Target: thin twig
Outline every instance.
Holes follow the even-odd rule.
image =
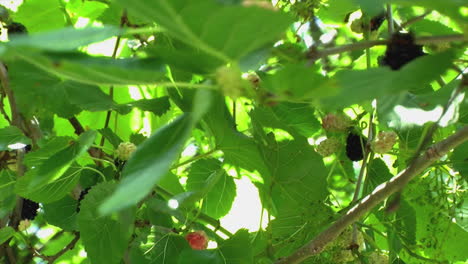
[[[372,193],[363,198],[360,203],[351,208],[349,211],[311,241],[288,257],[283,258],[277,261],[276,264],[296,264],[322,252],[326,245],[332,241],[348,226],[356,221],[366,213],[383,201],[392,194],[400,190],[412,179],[421,173],[433,163],[439,159],[448,152],[468,140],[468,126],[465,126],[449,137],[435,144],[427,150],[409,165],[406,169],[390,180],[377,186]]]
[[[113,51],[111,56],[114,60],[116,58],[119,46],[120,46],[121,39],[121,35],[118,35],[115,43]],[[122,29],[127,22],[128,21],[127,17],[127,13],[126,10],[123,10],[122,16],[121,16],[119,28]],[[110,117],[111,119],[112,110],[108,110],[106,116],[104,127],[105,128],[109,127]],[[114,86],[112,84],[109,89],[109,96],[113,99],[114,90]],[[105,141],[105,137],[103,135],[100,142],[100,146],[103,146]]]
[[[79,240],[80,238],[80,234],[79,232],[75,232],[75,238],[64,248],[54,255],[47,258],[48,259],[50,264],[51,264],[56,260],[59,258],[68,251],[74,248],[76,244]]]
[[[415,17],[408,20],[402,24],[400,25],[399,29],[402,29],[414,23],[423,19],[433,11],[431,10],[430,10],[420,15]]]
[[[374,40],[370,41],[364,41],[335,47],[321,50],[315,50],[311,49],[307,57],[312,60],[316,60],[326,56],[352,51],[365,49],[381,45],[386,45],[388,42],[388,40]],[[466,40],[463,34],[453,34],[451,35],[432,36],[420,37],[415,39],[415,43],[420,45],[424,45],[444,42],[467,41]]]

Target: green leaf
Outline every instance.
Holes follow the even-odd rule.
[[[324,165],[322,157],[314,151],[305,139],[300,140],[278,142],[276,146],[264,150],[264,157],[269,167],[273,183],[270,196],[277,207],[287,204],[297,204],[306,205],[324,200],[328,194],[327,187],[327,171]]]
[[[77,230],[77,210],[78,202],[70,196],[66,196],[61,199],[57,201],[43,205],[44,214],[44,218],[47,222],[47,223],[61,228],[67,231],[72,231]]]
[[[28,32],[37,32],[50,30],[59,28],[65,25],[65,18],[63,13],[61,9],[60,2],[53,0],[46,0],[42,1],[25,1],[19,8],[17,12],[13,15],[13,20],[22,24],[27,28]],[[60,42],[65,42],[61,38]]]
[[[263,80],[262,87],[276,95],[281,99],[287,99],[295,101],[312,100],[312,99],[317,100],[326,96],[332,96],[338,92],[338,87],[331,85],[327,85],[325,89],[323,86],[331,81],[327,82],[327,78],[317,72],[317,67],[312,67],[301,64],[298,65],[294,64],[288,64],[275,74],[266,76]]]
[[[118,135],[113,132],[110,128],[106,127],[107,128],[100,129],[98,130],[101,135],[108,141],[110,142],[115,149],[117,149],[120,143],[124,142],[123,141]]]
[[[170,166],[181,150],[193,126],[192,117],[186,114],[161,129],[140,145],[127,163],[122,172],[123,179],[116,191],[100,208],[101,213],[105,214],[122,209],[135,204],[145,197],[152,189],[166,174]]]
[[[66,87],[73,87],[74,89],[89,88],[81,84],[69,81],[64,81],[25,62],[20,61],[16,61],[8,64],[11,87],[15,94],[16,101],[21,113],[27,117],[38,116],[44,116],[52,114],[57,114],[58,116],[68,118],[77,114],[82,110],[70,102],[65,91]]]
[[[153,21],[165,28],[169,34],[181,41],[198,49],[206,54],[226,62],[239,59],[250,52],[276,40],[293,20],[286,14],[256,7],[244,7],[236,5],[223,5],[213,0],[192,1],[188,0],[164,0],[151,2],[140,0],[130,2],[122,0],[117,0],[119,4],[128,9],[130,13],[137,14],[146,20]]]
[[[1,128],[0,131],[0,151],[9,150],[10,150],[9,145],[15,144],[18,143],[26,144],[31,144],[31,140],[28,137],[24,136],[24,135],[20,129],[14,126],[7,126],[9,127]]]
[[[28,189],[30,190],[41,187],[56,180],[64,174],[75,160],[85,152],[93,143],[95,139],[97,133],[94,131],[87,131],[80,136],[79,139],[70,146],[62,150],[51,156],[39,166],[37,170],[37,174],[33,177],[29,183]]]
[[[346,16],[350,13],[355,11],[359,9],[359,7],[355,2],[355,0],[336,0],[332,2],[328,2],[328,5],[321,6],[316,15],[325,23],[340,23],[344,25]]]
[[[203,200],[203,205],[202,210],[208,215],[216,219],[218,219],[226,215],[230,210],[236,194],[236,186],[232,177],[227,174],[222,168],[222,163],[216,159],[205,159],[195,162],[191,167],[188,175],[187,186],[187,190],[201,193]]]
[[[15,208],[16,202],[16,195],[14,191],[14,187],[16,182],[17,175],[11,171],[4,169],[0,171],[0,217],[4,217],[10,215],[11,211]]]
[[[451,160],[453,163],[453,168],[459,172],[462,176],[467,177],[468,177],[468,142],[465,142],[457,147],[453,152],[452,157],[451,155]]]
[[[107,214],[135,204],[151,192],[152,188],[166,176],[171,165],[178,156],[194,125],[208,109],[210,104],[210,94],[206,91],[200,90],[195,97],[193,112],[182,115],[176,120],[160,129],[153,135],[140,145],[127,163],[122,172],[123,179],[116,191],[100,208],[101,214]]]
[[[119,28],[112,26],[106,26],[101,28],[95,28],[91,27],[79,29],[71,27],[63,28],[59,30],[43,33],[39,33],[28,35],[21,35],[13,37],[9,43],[8,41],[8,46],[14,47],[18,49],[27,48],[33,48],[46,51],[54,51],[58,52],[63,51],[71,51],[83,46],[96,42],[102,41],[116,35],[122,32]]]
[[[366,195],[371,193],[377,186],[386,181],[387,181],[393,177],[385,163],[380,159],[375,159],[370,162],[368,169],[368,174],[364,185],[362,197],[366,196]]]
[[[178,264],[190,264],[194,263],[213,264],[221,264],[228,263],[219,252],[218,250],[196,250],[186,249],[181,252],[179,258]]]
[[[61,150],[67,147],[72,140],[72,137],[52,137],[49,141],[45,142],[41,142],[40,148],[36,150],[27,153],[24,158],[24,164],[29,168],[36,167],[41,164],[51,156]]]
[[[187,250],[191,250],[191,249],[188,243],[182,236],[169,233],[162,236],[160,234],[157,238],[158,244],[161,246],[156,246],[148,253],[151,254],[151,259],[152,263],[175,264],[179,264],[180,257],[183,251]]]
[[[103,216],[99,214],[97,209],[108,196],[115,190],[117,186],[111,183],[100,183],[92,188],[81,202],[80,211],[78,215],[78,225],[82,240],[88,256],[92,263],[99,263],[118,264],[124,255],[130,238],[133,231],[133,223],[135,216],[135,209],[130,209],[126,210],[117,215],[117,214],[107,216]]]
[[[132,102],[127,105],[129,105],[133,107],[135,107],[143,111],[149,111],[158,116],[160,116],[164,114],[169,110],[170,106],[169,98],[168,96],[164,96],[162,97],[151,99],[144,99]]]
[[[234,235],[224,242],[220,243],[219,250],[224,258],[226,263],[235,264],[249,264],[253,263],[253,258],[252,249],[250,241],[249,232],[245,229],[241,229],[234,234]]]
[[[142,85],[155,84],[165,80],[166,69],[162,63],[153,59],[138,59],[130,58],[117,60],[107,57],[90,56],[82,53],[53,53],[41,54],[34,52],[21,49],[11,49],[11,53],[21,59],[61,78],[68,79],[83,83],[95,85]]]
[[[30,187],[30,183],[37,177],[38,169],[32,169],[26,172],[26,174],[17,181],[15,188],[16,193],[23,197],[36,202],[44,203],[44,204],[53,202],[59,200],[71,192],[74,187],[78,184],[80,177],[80,170],[75,168],[70,168],[62,174],[60,178],[48,184],[42,185],[35,187]]]
[[[204,119],[208,126],[211,132],[215,138],[218,149],[222,150],[225,156],[225,162],[245,169],[251,171],[259,171],[263,177],[267,177],[268,171],[259,148],[253,139],[239,132],[234,129],[235,125],[231,116],[226,106],[224,97],[216,96],[210,111],[206,115]]]
[[[288,255],[309,241],[323,229],[333,221],[331,209],[321,203],[315,203],[307,205],[306,207],[300,206],[294,203],[289,204],[283,204],[277,208],[278,212],[274,220],[270,221],[268,228],[271,232],[272,240],[278,250],[274,253],[276,258],[283,257]]]
[[[15,230],[11,227],[7,226],[0,229],[0,244],[2,244],[12,237],[15,234]]]
[[[69,102],[83,110],[94,111],[104,111],[113,109],[117,109],[117,105],[110,96],[102,91],[98,86],[90,85],[83,84],[74,82],[65,82],[62,88],[64,91]],[[131,111],[129,108],[127,112]]]
[[[405,91],[417,90],[429,84],[445,72],[450,66],[455,54],[453,51],[449,51],[432,55],[422,56],[407,64],[397,71],[393,71],[386,67],[374,68],[366,70],[346,70],[338,72],[328,85],[323,85],[321,89],[334,89],[339,88],[339,92],[337,95],[319,99],[321,106],[329,110],[338,109],[354,104],[363,102],[375,98],[385,100],[386,96]]]
[[[314,109],[307,104],[283,102],[270,108],[268,107],[256,107],[250,114],[253,119],[262,127],[279,128],[288,132],[293,136],[298,134],[303,137],[310,137],[321,128],[319,121],[314,116]]]

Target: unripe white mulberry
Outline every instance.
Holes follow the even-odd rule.
[[[329,156],[333,154],[339,150],[341,146],[339,139],[332,137],[333,138],[328,138],[321,142],[320,143],[317,147],[317,153],[325,157]]]
[[[341,132],[346,131],[348,127],[352,126],[352,122],[348,116],[341,114],[336,114],[328,113],[322,120],[322,127],[326,130],[332,132]]]
[[[388,256],[383,254],[379,252],[372,252],[368,257],[368,263],[371,264],[388,264],[389,262],[389,258]]]
[[[120,143],[116,151],[117,156],[120,160],[125,161],[129,159],[133,152],[135,152],[136,148],[136,145],[130,142],[124,142]]]
[[[391,150],[397,139],[397,135],[395,132],[391,131],[380,131],[377,136],[371,144],[371,149],[376,153],[383,154],[388,152]]]
[[[217,69],[215,77],[217,82],[220,87],[223,94],[232,98],[235,99],[244,95],[248,82],[248,81],[241,78],[241,72],[239,68],[234,66],[228,67],[229,66],[224,66]]]
[[[25,219],[21,220],[18,226],[18,230],[20,231],[24,231],[30,227],[31,225],[31,221],[28,219]]]

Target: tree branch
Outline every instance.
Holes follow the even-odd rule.
[[[390,180],[377,186],[372,193],[363,198],[360,203],[351,208],[347,213],[340,218],[325,230],[319,234],[310,242],[289,256],[278,260],[275,264],[297,264],[310,257],[318,254],[323,251],[326,245],[333,240],[348,226],[358,220],[358,219],[392,194],[400,190],[412,179],[421,173],[433,163],[439,159],[448,152],[468,140],[468,126],[465,126],[458,131],[444,140],[437,143],[428,148],[425,152],[412,162],[409,167]]]
[[[351,51],[360,50],[380,45],[386,45],[388,42],[388,40],[373,40],[371,41],[363,41],[351,44],[339,46],[322,50],[310,49],[308,53],[307,57],[313,61],[321,58],[327,56]],[[415,43],[420,45],[424,45],[444,42],[463,41],[465,42],[466,40],[463,34],[454,34],[452,35],[431,36],[416,38]]]

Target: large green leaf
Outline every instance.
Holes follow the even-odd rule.
[[[107,216],[103,216],[98,213],[98,208],[107,197],[115,190],[117,186],[111,183],[102,183],[93,187],[81,202],[80,211],[78,215],[78,225],[82,240],[88,256],[93,264],[107,263],[108,264],[116,264],[120,263],[123,256],[128,245],[129,240],[133,231],[133,223],[135,216],[135,209],[129,209],[117,214]]]
[[[77,230],[77,210],[78,202],[70,196],[66,196],[61,199],[57,201],[43,205],[44,214],[44,218],[49,224],[54,225],[63,229],[67,231],[72,231]]]
[[[321,128],[319,121],[314,116],[314,109],[307,104],[293,103],[284,102],[272,107],[256,107],[250,114],[261,127],[278,128],[285,130],[294,136],[298,134],[303,137],[310,137]]]
[[[246,229],[240,229],[231,237],[227,240],[220,243],[219,250],[224,258],[226,263],[235,264],[248,264],[253,263],[253,257],[252,250],[249,233]]]
[[[17,181],[15,188],[16,193],[23,197],[36,202],[45,203],[50,203],[58,200],[62,198],[71,192],[74,187],[78,184],[80,177],[80,170],[75,168],[69,168],[58,179],[52,182],[47,184],[34,187],[29,187],[30,183],[37,177],[38,169],[32,169],[26,172],[26,174]]]
[[[154,186],[166,175],[172,163],[177,157],[189,135],[193,127],[208,109],[211,97],[211,94],[207,91],[199,90],[195,97],[193,112],[184,114],[171,123],[161,128],[147,140],[140,145],[125,166],[122,175],[123,179],[116,191],[100,208],[100,212],[105,214],[122,209],[135,204],[149,194]]]
[[[64,174],[75,160],[85,152],[93,143],[97,133],[94,131],[88,131],[83,133],[76,142],[72,142],[72,145],[58,152],[51,156],[46,160],[37,168],[36,175],[30,179],[28,186],[29,191],[30,190],[41,187],[56,180]]]
[[[7,226],[0,229],[0,244],[3,244],[5,242],[15,234],[15,230],[11,227]]]
[[[278,142],[276,146],[265,149],[264,157],[269,167],[272,177],[272,187],[271,196],[276,206],[281,206],[281,204],[300,204],[305,205],[322,201],[328,196],[327,185],[327,171],[324,165],[322,157],[314,151],[305,139],[300,140]]]
[[[16,182],[17,175],[11,171],[4,169],[0,171],[0,217],[4,217],[10,214],[16,204],[16,195],[14,191],[14,187]]]
[[[368,169],[368,174],[365,181],[362,197],[366,196],[366,195],[371,193],[375,188],[376,187],[382,183],[391,179],[393,175],[390,172],[388,168],[384,162],[380,159],[375,159],[370,162]]]
[[[19,128],[12,126],[7,126],[9,127],[1,128],[0,131],[0,151],[7,150],[9,150],[9,145],[17,143],[27,144],[31,144],[31,140],[25,136]]]
[[[51,0],[45,0],[43,1],[26,1],[20,6],[18,10],[13,17],[14,21],[23,24],[27,28],[28,32],[37,32],[44,31],[61,28],[65,25],[65,17],[62,11],[59,1]],[[63,42],[63,39],[58,41]]]
[[[9,56],[12,55],[38,67],[63,79],[68,79],[83,83],[97,85],[122,85],[155,84],[165,80],[166,69],[162,63],[154,59],[136,59],[132,58],[122,59],[114,59],[107,57],[90,56],[83,53],[48,53],[44,54],[25,49],[15,49],[11,48]]]
[[[204,159],[198,161],[191,166],[187,182],[187,190],[201,193],[203,200],[203,205],[202,210],[208,215],[216,219],[220,218],[227,214],[231,208],[233,202],[236,195],[236,186],[232,177],[227,174],[222,168],[222,163],[216,159]]]
[[[112,26],[108,26],[101,28],[95,28],[91,27],[82,29],[76,29],[71,27],[63,28],[59,30],[44,33],[40,33],[28,35],[21,35],[13,37],[10,42],[7,43],[7,46],[19,49],[26,48],[33,48],[46,51],[71,51],[83,46],[88,45],[95,42],[102,41],[113,36],[117,35],[122,32],[119,28]]]
[[[306,206],[300,206],[294,202],[289,204],[283,204],[277,208],[278,212],[274,220],[269,223],[268,229],[271,233],[273,246],[277,249],[275,253],[275,257],[282,257],[291,254],[292,252],[311,240],[315,235],[332,221],[332,214],[330,208],[320,203],[313,203]]]
[[[264,178],[267,179],[268,171],[259,148],[253,139],[237,131],[236,131],[234,122],[226,106],[224,97],[216,96],[211,109],[207,114],[204,120],[208,125],[210,131],[215,138],[217,147],[222,150],[225,156],[225,162],[235,165],[250,171],[254,171],[256,170],[261,173]]]
[[[312,67],[301,64],[289,64],[275,74],[266,76],[263,80],[262,87],[271,92],[283,100],[301,101],[310,100],[317,100],[326,96],[332,96],[338,93],[338,87],[328,84],[325,89],[323,86],[327,84],[327,78],[317,72],[317,67]],[[329,83],[333,81],[328,81]]]
[[[367,69],[369,70],[346,70],[338,72],[328,85],[323,85],[321,89],[336,89],[338,86],[338,94],[321,99],[320,103],[324,108],[332,110],[341,108],[375,98],[380,98],[385,99],[385,96],[399,93],[405,91],[418,90],[430,84],[431,81],[435,80],[449,68],[455,55],[454,51],[449,51],[441,53],[420,57],[407,64],[397,71],[393,71],[386,67]]]
[[[286,14],[256,7],[244,7],[237,5],[223,5],[213,0],[171,0],[149,1],[140,0],[134,1],[117,0],[122,6],[128,9],[130,13],[137,14],[143,18],[157,23],[166,29],[168,34],[198,49],[204,53],[226,62],[239,59],[250,52],[264,45],[277,39],[293,20]]]

